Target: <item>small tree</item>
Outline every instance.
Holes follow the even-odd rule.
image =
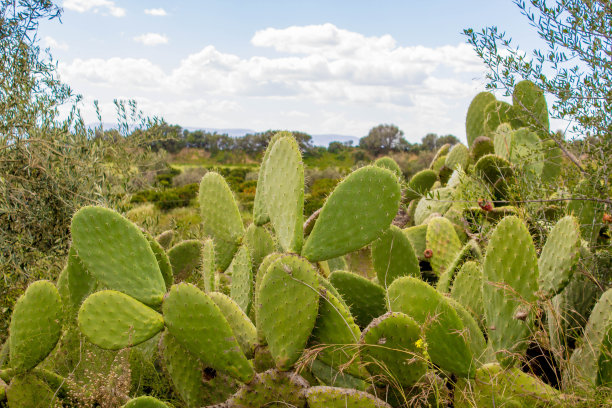
[[[382,124],[373,128],[369,131],[368,135],[360,139],[359,146],[364,149],[375,155],[385,154],[391,151],[400,151],[405,149],[409,145],[403,136],[403,132],[396,125],[390,124]]]

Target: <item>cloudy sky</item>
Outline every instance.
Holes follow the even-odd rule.
[[[96,121],[92,101],[99,100],[105,122],[115,122],[113,99],[135,99],[146,114],[162,116],[170,123],[188,127],[301,130],[313,134],[340,134],[361,137],[379,123],[395,123],[411,142],[419,141],[426,133],[453,134],[465,141],[464,118],[471,98],[484,88],[484,67],[461,34],[463,28],[495,25],[511,34],[521,48],[529,50],[540,45],[534,31],[511,0],[430,0],[426,2],[407,0],[297,0],[191,0],[160,1],[129,0],[64,0],[62,22],[56,20],[42,24],[39,34],[43,46],[49,47],[58,64],[62,80],[83,96],[85,121]]]

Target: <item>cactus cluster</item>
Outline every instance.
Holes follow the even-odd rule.
[[[550,227],[539,253],[529,226],[518,207],[492,206],[492,199],[504,199],[515,174],[525,172],[539,178],[556,177],[554,169],[524,160],[525,154],[540,157],[545,154],[536,126],[548,122],[545,100],[537,88],[520,82],[510,106],[488,93],[477,94],[468,111],[466,126],[469,146],[442,146],[429,168],[404,181],[396,163],[388,158],[356,170],[339,183],[315,217],[303,223],[304,169],[297,143],[290,133],[282,132],[273,137],[262,161],[253,211],[254,223],[245,229],[229,184],[218,173],[208,172],[200,182],[199,201],[205,237],[171,245],[171,232],[154,239],[116,212],[102,207],[84,207],[73,216],[72,245],[66,266],[57,283],[42,281],[31,284],[13,310],[8,342],[0,353],[0,403],[12,408],[47,406],[69,399],[65,380],[51,369],[72,336],[104,350],[137,350],[143,359],[160,368],[186,407],[405,407],[419,405],[467,407],[530,406],[566,406],[570,390],[611,386],[612,291],[588,291],[577,270],[593,256],[580,218],[571,208]],[[562,382],[553,386],[525,371],[528,348],[539,338],[546,337],[561,370]],[[344,254],[370,247],[374,279],[347,270]],[[123,407],[168,407],[167,402],[136,394],[134,399],[124,398]],[[584,331],[553,323],[573,309],[584,318]],[[391,223],[402,205],[410,215],[410,224],[400,228]],[[487,228],[475,231],[468,226],[476,218]],[[586,307],[578,303],[585,292],[594,300]],[[483,201],[475,203],[465,199],[477,193]]]

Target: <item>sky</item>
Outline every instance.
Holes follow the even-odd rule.
[[[146,115],[163,117],[167,122],[185,127],[299,130],[312,134],[337,134],[363,137],[374,125],[391,123],[400,127],[409,142],[418,142],[426,133],[453,134],[465,142],[465,117],[471,98],[484,89],[486,69],[461,33],[464,28],[478,29],[493,25],[509,33],[522,49],[529,50],[542,46],[537,34],[511,0],[431,0],[427,1],[395,0],[307,0],[203,0],[199,1],[115,0],[62,0],[63,14],[61,19],[42,22],[39,31],[40,44],[49,49],[57,63],[60,78],[84,98],[82,110],[86,123],[96,122],[93,100],[98,100],[104,123],[117,121],[113,99],[134,99]]]

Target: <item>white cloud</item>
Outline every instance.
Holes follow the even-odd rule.
[[[162,8],[153,8],[151,9],[145,9],[144,12],[145,14],[153,16],[166,16],[167,14],[167,12]]]
[[[105,10],[109,14],[115,17],[122,17],[126,15],[125,9],[116,6],[114,1],[108,0],[64,0],[63,4],[63,8],[81,13],[86,12],[91,10],[96,13],[101,10]]]
[[[57,40],[50,36],[45,36],[43,39],[44,46],[52,49],[63,50],[68,50],[69,47],[67,43],[57,41]]]
[[[168,43],[168,39],[165,35],[157,33],[147,33],[139,36],[133,37],[134,41],[141,43],[147,46],[154,46]]]
[[[288,128],[315,133],[341,133],[361,136],[378,123],[395,123],[403,129],[409,140],[416,141],[429,132],[452,133],[463,139],[465,114],[470,101],[484,85],[473,80],[476,76],[482,78],[485,69],[471,48],[467,44],[449,45],[439,47],[401,46],[390,36],[370,37],[338,28],[330,23],[319,26],[290,27],[283,29],[270,28],[256,32],[251,41],[256,47],[270,47],[279,52],[278,56],[254,56],[247,58],[224,52],[211,44],[180,61],[169,71],[146,59],[118,58],[74,61],[60,66],[63,79],[81,92],[107,95],[112,101],[112,91],[129,93],[150,108],[149,114],[162,115],[169,121],[187,126],[230,127],[246,127],[258,130],[273,128]],[[169,40],[161,34],[149,33],[133,39],[147,45],[165,44]]]

